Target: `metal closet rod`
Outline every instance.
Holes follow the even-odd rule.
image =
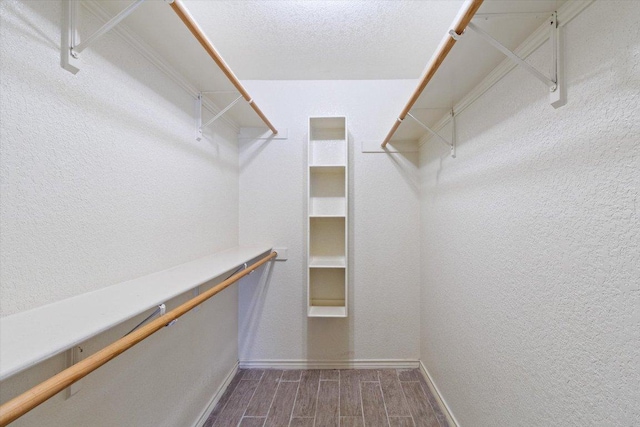
[[[183,22],[207,52],[222,71],[236,88],[237,90],[274,134],[278,134],[277,130],[264,114],[253,100],[244,87],[209,40],[180,0],[169,1],[170,5],[173,10]]]
[[[389,132],[385,138],[381,146],[385,148],[397,130],[399,126],[408,114],[426,87],[429,82],[435,74],[446,57],[456,42],[456,38],[448,32],[440,45],[440,48],[435,52],[411,97],[400,114]],[[457,17],[452,26],[452,29],[458,36],[462,34],[473,17],[482,4],[484,0],[467,0],[461,9]]]
[[[0,427],[4,427],[26,413],[92,372],[151,335],[169,324],[223,290],[243,277],[277,256],[277,252],[273,251],[250,266],[228,278],[219,284],[184,303],[153,321],[118,340],[92,355],[59,373],[29,390],[0,406]]]

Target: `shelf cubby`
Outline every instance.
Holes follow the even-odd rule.
[[[346,213],[346,197],[345,176],[346,168],[343,166],[333,166],[331,167],[311,167],[309,172],[310,186],[310,216],[344,216]]]
[[[309,271],[309,316],[314,317],[341,317],[346,315],[346,289],[345,285],[346,281],[346,268],[315,268],[311,267]]]
[[[347,162],[347,151],[345,150],[347,138],[346,127],[346,118],[342,117],[324,117],[320,118],[311,118],[309,132],[309,166],[346,166]]]

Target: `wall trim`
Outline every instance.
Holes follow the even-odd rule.
[[[201,413],[193,427],[202,427],[220,399],[233,379],[237,373],[239,368],[239,362],[236,362],[231,370],[227,375],[222,383],[214,394],[202,413]]]
[[[432,393],[436,399],[438,404],[442,408],[445,415],[449,424],[453,427],[460,427],[460,425],[446,402],[441,394],[432,377],[423,362],[419,361],[420,370],[426,382]]]
[[[181,88],[196,100],[200,90],[190,82],[179,72],[165,60],[149,45],[141,39],[139,35],[130,29],[124,24],[120,23],[111,30],[120,37],[137,51],[152,64],[172,80]],[[88,0],[81,3],[83,6],[96,17],[104,22],[108,21],[112,16],[95,0]],[[203,106],[213,114],[217,114],[222,109],[209,99],[203,99]],[[237,132],[241,128],[235,121],[227,116],[223,115],[220,119]],[[195,116],[194,118],[194,127],[195,125]]]
[[[517,67],[517,64],[509,58],[506,58],[495,68],[474,88],[453,107],[454,116],[458,115],[472,104],[510,72]],[[519,46],[513,51],[524,60],[543,45],[549,38],[549,27],[546,21],[536,30]],[[573,19],[596,0],[570,0],[558,9],[557,13],[559,26],[564,27]],[[443,129],[451,120],[451,114],[447,112],[432,128],[436,131]],[[434,136],[428,133],[419,139],[419,147],[423,145]]]
[[[277,369],[380,369],[406,369],[419,367],[419,361],[412,359],[363,359],[341,360],[315,360],[293,359],[273,359],[269,360],[241,360],[239,363],[240,368]]]

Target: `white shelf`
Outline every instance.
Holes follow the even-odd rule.
[[[311,256],[309,262],[309,268],[346,268],[346,257],[342,256]]]
[[[347,317],[347,311],[346,306],[310,306],[308,310],[308,317]]]
[[[469,29],[456,44],[420,96],[410,113],[430,127],[439,130],[441,124],[447,122],[451,109],[442,106],[453,106],[457,114],[504,76],[515,64],[496,49],[492,47]],[[526,59],[531,52],[548,40],[550,26],[548,21],[553,11],[558,11],[558,23],[568,22],[569,16],[563,11],[586,7],[591,2],[571,2],[564,0],[538,0],[536,1],[484,1],[472,22],[520,56]],[[408,116],[394,134],[392,141],[419,141],[431,134]],[[390,126],[396,122],[398,112],[393,111],[394,115],[390,115],[387,120]],[[442,131],[445,138],[451,138],[449,128]],[[425,52],[425,66],[432,52]],[[543,86],[539,86],[541,90],[548,92]]]
[[[348,153],[346,117],[314,117],[309,119],[308,180],[308,254],[307,309],[309,317],[347,317],[348,237]]]
[[[250,247],[238,247],[217,253],[159,272],[110,286],[0,319],[0,381],[81,343],[92,337],[152,308],[211,280],[231,272],[244,263],[269,252],[272,248],[265,246],[254,246]]]
[[[119,24],[113,31],[122,35],[148,58],[163,70],[181,86],[194,96],[200,91],[214,91],[205,95],[208,103],[215,105],[215,110],[219,111],[232,102],[238,95],[238,91],[220,68],[216,65],[208,54],[168,4],[163,1],[145,1],[135,12],[128,16],[124,22]],[[265,128],[265,124],[247,102],[241,101],[223,115],[222,120],[228,120],[234,127],[248,127]],[[81,2],[84,7],[105,21],[116,15],[130,3],[125,1],[92,1]],[[265,113],[269,115],[262,100],[255,99]],[[214,114],[206,111],[204,119],[209,120]],[[216,39],[211,39],[212,44],[216,46]],[[194,16],[197,22],[200,16]]]
[[[314,164],[309,166],[314,173],[337,173],[344,172],[346,165],[342,164]]]

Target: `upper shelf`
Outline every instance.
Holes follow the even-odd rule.
[[[445,116],[451,114],[452,109],[481,83],[506,57],[468,28],[465,33],[451,49],[439,66],[436,72],[408,111],[416,118],[431,128]],[[510,50],[514,50],[552,17],[553,12],[561,8],[567,0],[528,0],[518,1],[484,0],[472,19],[474,24],[500,42]],[[393,122],[394,128],[398,125],[389,141],[414,141],[422,139],[428,132],[417,121],[400,116],[402,122]],[[447,34],[442,43],[452,37]],[[430,64],[434,63],[435,53]],[[410,105],[411,98],[405,107]],[[418,87],[414,93],[420,92]],[[468,2],[462,8],[469,6]]]
[[[277,133],[273,126],[256,105],[238,80],[234,86],[235,76],[207,39],[191,32],[201,31],[180,0],[172,2],[164,1],[144,1],[119,25],[136,40],[139,48],[151,50],[151,54],[167,65],[169,74],[178,74],[191,86],[204,93],[205,104],[214,105],[214,113],[223,109],[240,96],[245,100],[237,103],[225,113],[225,118],[230,120],[237,127],[269,127],[273,133]],[[81,3],[86,7],[81,8],[80,18],[85,13],[93,13],[103,20],[112,18],[132,4],[132,0],[100,1],[89,0]],[[81,39],[90,35],[80,33]],[[204,116],[202,121],[212,118]]]

